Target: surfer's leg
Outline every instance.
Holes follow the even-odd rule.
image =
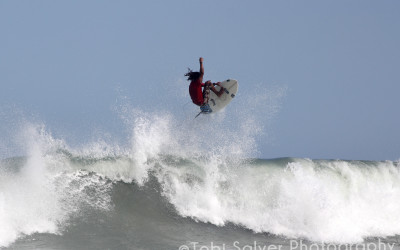
[[[203,94],[204,104],[207,104],[209,100],[210,88],[210,84],[206,84],[204,87]]]

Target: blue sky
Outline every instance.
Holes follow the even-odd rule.
[[[120,130],[114,108],[121,96],[127,98],[133,106],[147,107],[155,104],[149,97],[157,97],[161,105],[166,98],[165,92],[182,87],[186,94],[187,86],[181,83],[187,67],[198,68],[198,57],[205,57],[206,77],[215,81],[230,78],[238,79],[242,94],[260,84],[268,88],[287,88],[286,94],[280,101],[280,109],[269,122],[268,137],[260,142],[260,153],[263,158],[291,156],[296,157],[377,160],[396,160],[400,158],[400,118],[398,108],[400,57],[400,1],[154,1],[97,1],[0,1],[0,106],[2,141],[7,136],[14,112],[22,112],[27,120],[41,120],[51,129],[66,137],[81,138],[97,127],[114,134]],[[176,106],[184,105],[189,101],[176,94]]]

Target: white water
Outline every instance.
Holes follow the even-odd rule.
[[[25,165],[19,171],[16,166],[10,166],[15,169],[8,171],[0,167],[0,246],[6,246],[13,242],[22,235],[29,235],[36,232],[59,234],[67,225],[68,219],[80,210],[81,206],[89,206],[98,209],[109,209],[111,203],[108,194],[111,185],[97,176],[89,176],[86,172],[76,171],[69,171],[70,167],[67,161],[53,151],[63,146],[61,141],[55,140],[40,126],[26,126],[20,138],[24,139],[29,157]],[[92,196],[94,188],[97,197]]]
[[[110,194],[111,184],[107,179],[114,181],[134,182],[140,185],[146,184],[150,172],[154,173],[162,186],[162,192],[174,206],[180,215],[221,226],[227,223],[234,223],[257,232],[268,232],[292,238],[305,238],[316,241],[344,243],[358,242],[369,236],[387,236],[400,233],[400,177],[398,165],[392,162],[374,162],[318,161],[295,159],[288,164],[282,165],[278,160],[259,163],[246,162],[242,159],[257,155],[256,139],[263,131],[264,122],[254,119],[261,116],[235,109],[234,115],[228,116],[223,112],[218,114],[191,119],[179,120],[171,114],[148,113],[128,110],[124,118],[131,130],[129,146],[124,147],[99,141],[77,148],[70,148],[64,141],[55,139],[41,126],[26,126],[20,138],[21,146],[29,157],[25,165],[18,171],[8,171],[0,167],[0,246],[6,246],[25,234],[29,235],[35,232],[61,233],[68,224],[69,219],[79,213],[85,205],[95,209],[112,210]],[[58,150],[64,150],[83,160],[76,163]],[[85,160],[97,159],[103,157],[113,159],[85,163]],[[183,159],[188,163],[183,166],[173,159]],[[259,102],[266,102],[261,96]]]
[[[318,162],[298,159],[285,166],[271,166],[271,163],[259,166],[249,165],[234,166],[221,162],[200,163],[203,167],[204,175],[199,182],[188,183],[181,171],[166,170],[159,176],[165,187],[164,191],[181,215],[191,217],[197,220],[222,226],[229,222],[241,225],[256,232],[268,232],[292,238],[304,238],[319,242],[348,243],[361,242],[365,237],[376,236],[387,236],[400,233],[400,177],[399,168],[392,162],[379,163],[375,166],[339,161]]]

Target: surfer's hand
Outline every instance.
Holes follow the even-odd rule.
[[[203,58],[201,56],[199,59],[200,64],[201,63],[203,63]]]
[[[222,86],[220,84],[222,83],[220,82],[216,82],[218,83],[214,83],[219,86]]]

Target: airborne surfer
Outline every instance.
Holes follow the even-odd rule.
[[[189,67],[189,71],[185,75],[188,81],[191,81],[189,87],[189,93],[194,104],[198,105],[203,113],[209,113],[212,111],[208,103],[210,91],[210,88],[219,98],[223,93],[225,88],[221,88],[219,92],[215,88],[213,83],[209,80],[204,83],[203,82],[204,71],[203,62],[203,58],[201,57],[199,58],[200,66],[200,72],[193,72]],[[217,82],[216,85],[220,85],[220,82]],[[202,87],[204,88],[202,92]]]

